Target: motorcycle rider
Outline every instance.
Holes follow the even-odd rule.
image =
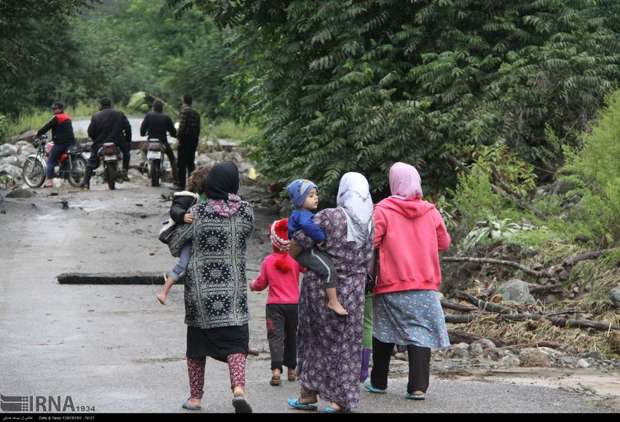
[[[150,138],[159,139],[162,143],[162,147],[168,158],[171,166],[175,189],[178,189],[178,183],[176,159],[167,139],[167,132],[173,137],[177,137],[177,133],[171,118],[163,112],[163,104],[160,100],[155,100],[152,105],[152,111],[147,113],[141,125],[140,132],[141,136],[148,136]]]
[[[125,176],[129,168],[131,133],[131,128],[127,117],[121,112],[112,108],[111,100],[107,98],[100,99],[100,110],[93,115],[87,131],[89,136],[93,141],[90,156],[87,164],[85,177],[81,185],[82,188],[89,189],[92,174],[97,165],[98,158],[96,154],[103,144],[107,142],[113,142],[120,148],[123,153],[123,171]]]
[[[54,167],[59,158],[69,147],[73,146],[76,142],[72,125],[71,117],[64,111],[64,105],[60,102],[54,102],[51,108],[54,115],[42,128],[37,131],[36,136],[38,137],[46,133],[51,129],[52,133],[52,140],[54,145],[49,154],[46,167],[46,182],[44,187],[53,187]]]

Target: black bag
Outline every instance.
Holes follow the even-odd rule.
[[[161,242],[165,244],[169,244],[176,228],[177,224],[171,219],[168,220],[168,221],[164,223],[164,227],[160,230],[159,235],[158,237]]]

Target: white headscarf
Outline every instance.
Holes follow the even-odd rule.
[[[366,178],[362,174],[354,172],[348,172],[341,177],[337,199],[337,205],[344,209],[347,219],[347,241],[355,241],[357,248],[361,247],[366,243],[371,241],[373,204],[369,189],[369,184]]]

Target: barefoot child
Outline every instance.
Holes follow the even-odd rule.
[[[324,241],[326,237],[324,232],[313,220],[313,212],[318,208],[318,187],[312,182],[305,179],[296,179],[287,186],[288,194],[295,207],[288,220],[288,234],[290,240],[296,231],[301,230],[318,244]],[[328,301],[327,306],[337,314],[343,316],[348,314],[347,310],[338,301],[335,284],[336,272],[329,258],[315,247],[301,252],[295,258],[302,266],[316,273],[323,279]]]
[[[288,381],[296,380],[295,370],[297,365],[296,358],[296,333],[298,316],[299,282],[300,265],[287,252],[289,247],[287,218],[273,222],[270,229],[270,238],[272,243],[273,253],[267,256],[263,261],[259,276],[250,285],[251,291],[260,291],[269,286],[266,310],[267,335],[271,357],[272,377],[270,383],[273,387],[280,385],[280,377],[283,365],[288,368]]]
[[[197,201],[205,199],[204,188],[209,169],[206,166],[193,172],[188,181],[188,191],[175,192],[172,204],[170,210],[171,221],[176,225],[191,224],[192,220],[192,216],[189,210]],[[172,286],[183,274],[186,270],[189,262],[191,251],[191,242],[187,242],[182,248],[179,256],[179,260],[172,270],[164,275],[164,284],[161,291],[156,295],[157,299],[162,305],[166,304],[167,297]]]

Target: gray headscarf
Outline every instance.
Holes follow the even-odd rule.
[[[371,241],[373,204],[369,189],[369,184],[366,178],[362,174],[354,172],[348,172],[343,175],[340,181],[339,189],[337,197],[337,205],[342,208],[345,212],[347,220],[347,241],[354,241],[358,248]]]

